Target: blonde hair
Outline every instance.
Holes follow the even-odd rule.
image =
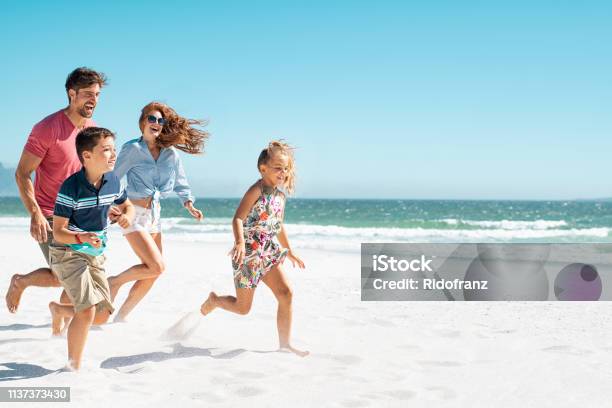
[[[268,163],[275,154],[285,154],[288,158],[288,172],[283,187],[287,194],[292,194],[295,190],[296,175],[295,174],[295,164],[293,152],[295,148],[286,143],[282,140],[274,140],[270,142],[266,148],[261,151],[257,163],[258,170],[260,170],[260,166]]]

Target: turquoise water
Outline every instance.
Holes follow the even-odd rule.
[[[348,244],[352,248],[361,242],[612,242],[612,201],[501,201],[435,200],[389,200],[301,199],[295,198],[288,201],[286,209],[285,222],[292,237],[305,245],[320,247]],[[205,199],[197,200],[196,206],[205,212],[206,222],[196,223],[181,206],[179,200],[171,199],[162,201],[162,214],[165,232],[186,236],[193,240],[231,239],[231,219],[240,199]],[[18,198],[0,198],[0,227],[12,226],[27,229],[27,215]]]
[[[475,229],[482,228],[486,222],[517,221],[563,221],[566,225],[559,226],[566,229],[583,228],[612,227],[612,202],[606,201],[513,201],[415,200],[360,200],[338,199],[288,199],[286,211],[286,222],[291,223],[317,225],[335,225],[345,227],[406,228],[465,229]],[[198,199],[196,206],[205,212],[207,218],[231,219],[240,199]],[[14,197],[0,197],[0,216],[20,217],[28,216],[19,199]],[[162,201],[162,217],[190,218],[188,214],[183,208],[178,200],[171,199]]]

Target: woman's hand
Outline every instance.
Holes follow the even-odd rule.
[[[246,252],[245,243],[244,241],[240,241],[235,243],[234,247],[232,248],[228,254],[229,255],[231,255],[233,261],[237,263],[240,267],[243,264]]]
[[[116,223],[122,228],[128,228],[131,224],[131,220],[123,213],[121,209],[115,206],[111,206],[110,209],[109,214],[109,218],[113,224]]]
[[[188,212],[195,218],[199,221],[202,221],[204,217],[203,213],[199,210],[193,206],[193,202],[191,201],[186,201],[184,205]]]
[[[127,216],[125,214],[121,214],[120,216],[116,218],[116,221],[119,226],[124,229],[129,227],[131,223]]]
[[[291,262],[293,267],[295,267],[297,263],[297,265],[300,269],[304,269],[305,268],[305,264],[304,263],[298,256],[294,254],[292,250],[290,249],[288,252],[287,257]]]

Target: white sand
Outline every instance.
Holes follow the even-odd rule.
[[[25,292],[17,315],[9,314],[3,306],[0,315],[0,386],[72,386],[72,403],[52,406],[90,407],[191,406],[235,407],[243,403],[252,406],[380,407],[397,406],[546,407],[609,406],[612,357],[612,320],[608,302],[576,303],[360,302],[359,253],[339,253],[297,249],[307,265],[305,272],[284,265],[294,289],[293,344],[312,351],[307,358],[277,352],[276,303],[270,291],[263,285],[258,289],[251,314],[242,317],[219,310],[204,318],[192,337],[180,342],[159,340],[163,332],[190,311],[195,311],[211,289],[222,295],[234,292],[229,261],[230,236],[225,243],[192,244],[182,239],[167,237],[164,243],[167,270],[126,323],[107,325],[90,332],[81,373],[53,372],[66,364],[66,338],[51,338],[48,302],[59,297],[60,289],[30,288]],[[1,291],[4,295],[12,273],[27,272],[43,264],[40,252],[25,230],[0,232]],[[124,240],[113,232],[108,253],[108,274],[116,274],[137,260]],[[125,297],[128,289],[124,286],[117,300],[118,305]]]

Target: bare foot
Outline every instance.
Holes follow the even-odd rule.
[[[205,302],[201,305],[201,310],[200,308],[201,314],[205,316],[210,313],[216,308],[216,304],[218,296],[213,292],[210,292],[209,296]]]
[[[122,316],[118,314],[113,320],[113,323],[126,323],[127,321],[125,316]]]
[[[9,312],[14,313],[16,312],[20,302],[20,298],[25,288],[20,280],[21,280],[21,275],[16,274],[12,276],[10,284],[6,294],[6,304]]]
[[[116,279],[116,277],[109,277],[108,280],[110,290],[111,302],[113,302],[114,301],[119,289],[121,285],[117,284],[114,283]]]
[[[63,318],[60,311],[59,306],[56,302],[50,302],[49,307],[52,317],[52,336],[60,336],[62,332],[62,328]]]
[[[279,349],[280,352],[290,352],[302,357],[308,356],[310,354],[309,351],[303,351],[296,349],[290,345],[285,345],[287,346],[281,346]]]

